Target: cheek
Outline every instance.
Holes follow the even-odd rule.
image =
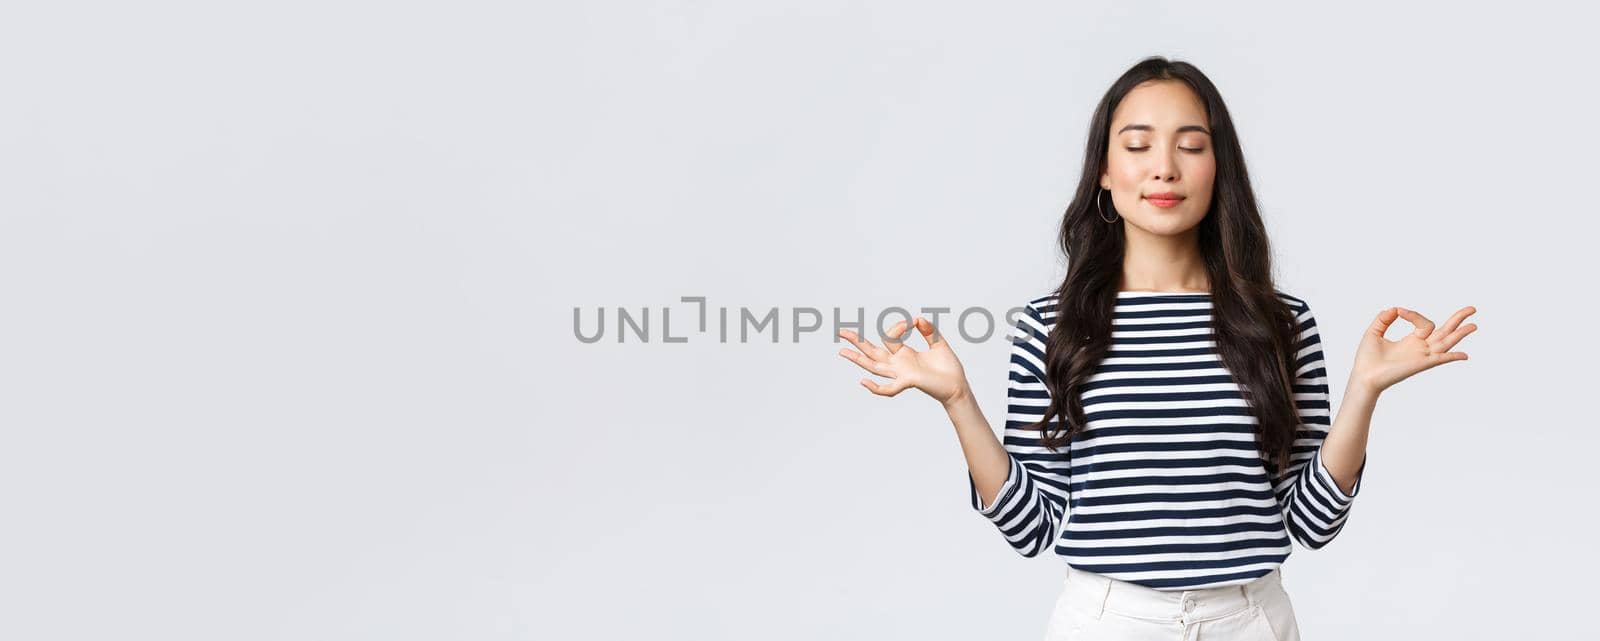
[[[1209,158],[1204,158],[1193,164],[1186,173],[1194,187],[1209,193],[1213,184],[1216,173],[1216,167],[1214,161]]]
[[[1109,163],[1108,174],[1113,178],[1115,183],[1122,185],[1138,185],[1145,173],[1144,169],[1136,162],[1126,157],[1120,158],[1113,157]]]

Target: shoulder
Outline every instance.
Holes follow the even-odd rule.
[[[1056,301],[1054,293],[1032,297],[1026,301],[1016,314],[1009,340],[1011,347],[1011,362],[1013,366],[1013,379],[1025,382],[1036,382],[1044,378],[1046,354],[1050,335],[1054,329],[1056,314]],[[1008,316],[1019,310],[1014,309],[1007,312]],[[1028,378],[1016,379],[1019,374]]]
[[[1037,295],[1029,300],[1022,306],[1022,317],[1031,319],[1040,326],[1047,327],[1054,324],[1057,313],[1057,296],[1054,292]]]
[[[1013,324],[1012,343],[1018,347],[1027,346],[1042,354],[1049,337],[1054,327],[1057,314],[1056,296],[1052,293],[1034,296],[1026,301],[1019,310],[1014,308]]]
[[[1315,317],[1308,302],[1303,298],[1285,292],[1280,289],[1276,291],[1282,300],[1289,305],[1290,309],[1294,316],[1295,329],[1302,340],[1311,343],[1320,343],[1320,331]]]
[[[1280,288],[1275,290],[1279,298],[1284,301],[1297,316],[1303,319],[1310,315],[1310,307],[1308,301],[1301,297],[1291,294]]]
[[[1031,310],[1036,313],[1054,313],[1057,301],[1055,293],[1051,292],[1037,295],[1027,301],[1025,305],[1026,309]]]

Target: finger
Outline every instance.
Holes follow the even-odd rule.
[[[897,353],[905,345],[904,334],[908,328],[906,321],[902,320],[890,329],[887,333],[884,341],[885,345],[890,353]]]
[[[839,354],[848,360],[850,360],[870,372],[878,375],[892,378],[892,371],[887,364],[848,349],[841,349]]]
[[[1378,337],[1383,338],[1391,325],[1399,316],[1397,307],[1391,307],[1380,311],[1374,320],[1369,326],[1369,332],[1377,335]]]
[[[1419,371],[1425,371],[1432,368],[1446,363],[1465,360],[1468,358],[1466,352],[1443,352],[1431,354],[1426,357],[1427,361],[1426,365]]]
[[[1474,307],[1470,306],[1461,309],[1454,313],[1436,332],[1442,337],[1453,333],[1463,320],[1476,311]]]
[[[890,353],[898,352],[899,349],[904,346],[905,339],[909,337],[906,331],[910,329],[910,319],[899,321],[889,332],[883,333],[883,341]]]
[[[1443,352],[1450,349],[1456,345],[1462,338],[1476,330],[1478,326],[1474,323],[1470,323],[1455,330],[1433,345],[1433,351]]]
[[[886,384],[880,384],[869,379],[862,379],[861,384],[873,393],[882,396],[893,397],[908,387],[899,381],[892,381]]]
[[[916,327],[923,336],[930,348],[943,340],[942,336],[931,321],[919,316],[916,320]]]
[[[889,353],[867,341],[863,340],[859,335],[852,331],[848,330],[840,330],[839,335],[849,341],[864,354],[870,357],[874,360],[882,360],[887,358]]]
[[[1396,307],[1398,314],[1412,324],[1418,328],[1410,334],[1425,339],[1432,335],[1435,325],[1432,321],[1416,311],[1401,307]]]

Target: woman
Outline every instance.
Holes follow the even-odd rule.
[[[846,330],[839,333],[860,351],[845,349],[840,354],[887,381],[862,380],[868,391],[888,397],[914,387],[942,402],[954,424],[968,465],[973,509],[992,521],[1015,550],[1030,558],[1050,548],[1067,562],[1065,585],[1047,626],[1046,639],[1298,639],[1297,621],[1279,576],[1294,539],[1311,550],[1327,545],[1346,523],[1365,468],[1369,421],[1380,392],[1419,372],[1468,357],[1450,349],[1477,326],[1461,322],[1477,310],[1466,306],[1440,326],[1413,310],[1394,306],[1380,311],[1361,339],[1336,420],[1332,420],[1318,327],[1307,302],[1274,286],[1268,244],[1231,119],[1214,85],[1191,64],[1154,57],[1137,63],[1108,90],[1093,116],[1082,178],[1063,219],[1059,239],[1069,267],[1062,285],[1025,305],[1014,330],[1003,446],[977,406],[960,362],[927,318],[912,319],[929,346],[921,352],[903,343],[907,322],[890,329],[881,348]],[[1384,334],[1398,317],[1417,328],[1394,342]]]

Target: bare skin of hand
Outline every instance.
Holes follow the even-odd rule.
[[[840,330],[839,335],[847,340],[859,350],[841,349],[839,355],[854,362],[868,372],[889,379],[881,383],[868,378],[861,379],[861,384],[875,394],[887,397],[895,396],[906,389],[917,388],[947,406],[964,395],[971,395],[964,369],[948,343],[936,330],[930,320],[919,316],[912,321],[929,345],[924,352],[912,349],[902,337],[907,331],[907,321],[900,321],[886,333],[885,347],[878,347],[850,330]]]
[[[1366,331],[1358,348],[1351,376],[1352,380],[1368,387],[1371,392],[1379,392],[1422,371],[1450,362],[1465,360],[1469,357],[1463,351],[1449,351],[1463,338],[1477,329],[1477,324],[1461,324],[1466,318],[1478,310],[1469,305],[1457,311],[1442,325],[1436,326],[1434,322],[1416,311],[1401,307],[1390,307],[1380,312]],[[1417,328],[1394,342],[1385,338],[1385,333],[1398,318],[1403,318]]]

